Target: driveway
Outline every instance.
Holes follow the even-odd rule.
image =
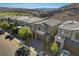
[[[33,41],[32,39],[29,45],[30,46],[34,47],[37,52],[40,52],[38,51],[42,50],[43,46],[44,46],[44,42],[40,41],[42,40],[33,39]]]

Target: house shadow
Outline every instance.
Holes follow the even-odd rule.
[[[9,39],[10,41],[14,39],[15,38],[11,35],[7,35],[6,34],[5,39]]]

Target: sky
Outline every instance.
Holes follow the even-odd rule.
[[[0,7],[4,7],[15,8],[27,8],[31,9],[36,8],[58,8],[69,4],[65,3],[0,3]]]

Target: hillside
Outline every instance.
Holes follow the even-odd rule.
[[[4,7],[0,7],[0,16],[36,16],[36,13],[39,14],[42,12],[43,12],[43,10],[37,9],[27,9],[15,8],[10,8]]]
[[[54,10],[52,11],[50,11],[51,16],[57,19],[64,20],[62,21],[69,20],[75,20],[79,21],[79,4],[77,3],[75,4],[70,4],[62,7]],[[47,13],[49,13],[48,11]]]
[[[52,11],[54,9],[52,8],[41,8],[37,9],[39,8],[32,9],[28,9],[16,8],[10,8],[4,7],[0,7],[0,16],[33,16],[42,17],[46,17],[47,15],[47,17],[51,15],[52,14],[47,13],[47,11]]]
[[[70,20],[75,20],[79,21],[79,3],[74,4],[76,3],[72,4],[69,4],[67,5],[56,9],[52,8],[43,8],[37,9],[39,8],[33,9],[28,9],[14,8],[0,7],[0,16],[11,16],[9,15],[14,16],[32,16],[43,17],[47,18],[45,17],[52,17],[63,21]]]

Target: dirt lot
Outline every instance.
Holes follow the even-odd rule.
[[[0,35],[0,56],[11,56],[15,55],[16,50],[20,47],[19,45],[20,41],[15,38],[13,40],[5,39],[5,36],[9,34],[8,33],[4,33],[6,34]]]

